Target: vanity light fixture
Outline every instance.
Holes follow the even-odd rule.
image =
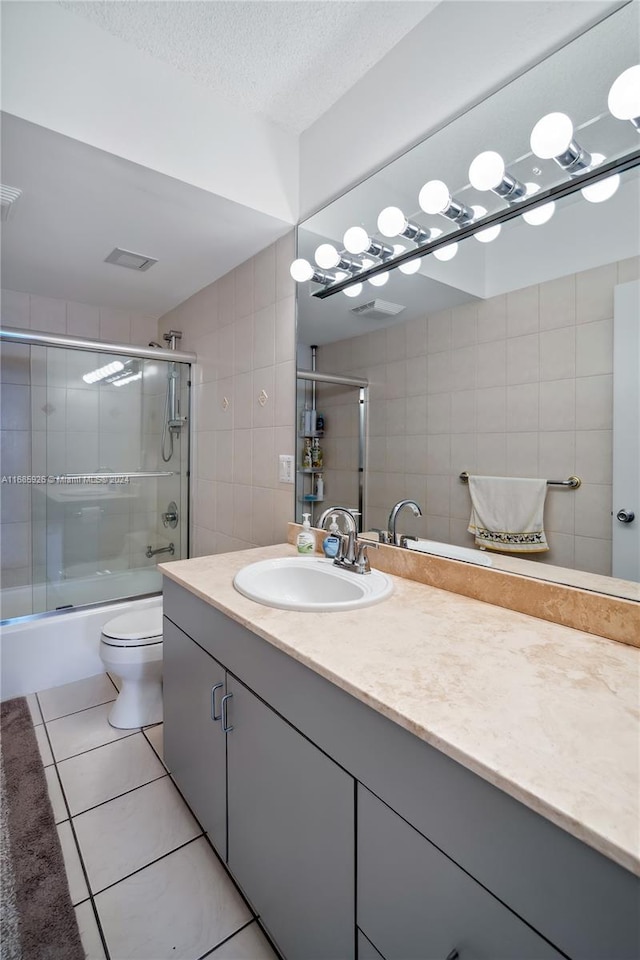
[[[372,239],[362,227],[355,226],[348,229],[345,233],[343,239],[343,243],[346,250],[353,254],[363,254],[367,253],[384,261],[393,257],[393,248],[380,241]]]
[[[532,131],[530,139],[531,152],[542,159],[553,159],[567,173],[571,176],[578,175],[590,166],[592,162],[592,156],[573,139],[574,129],[572,121],[566,114],[559,112],[554,112],[546,115],[537,122]]]
[[[527,211],[522,214],[524,220],[527,224],[535,226],[542,225],[548,222],[555,212],[555,203],[553,201]]]
[[[455,242],[451,244],[438,249],[433,252],[433,256],[440,261],[448,261],[454,258],[458,251],[459,243]]]
[[[486,151],[477,155],[470,165],[468,174],[471,185],[478,191],[491,191],[506,201],[511,202],[522,199],[526,194],[526,186],[507,173],[504,161],[500,154],[494,151]]]
[[[608,97],[608,109],[616,119],[627,120],[640,132],[640,65],[634,65],[621,73],[611,86]]]
[[[603,202],[611,198],[616,192],[620,184],[620,177],[617,173],[610,177],[583,188],[582,187],[581,194],[588,202],[595,203]],[[600,153],[593,153],[592,158],[591,170],[603,164],[606,159],[604,155]]]
[[[326,243],[320,245],[315,252],[315,260],[318,266],[324,269],[329,269],[338,268],[349,273],[356,273],[362,269],[362,262],[341,255],[338,251],[332,244]]]
[[[481,243],[489,243],[496,239],[501,234],[501,224],[496,225],[479,231],[473,234],[474,238]],[[472,209],[474,213],[474,220],[478,220],[487,215],[487,209],[479,205],[474,205]]]
[[[389,238],[401,236],[414,242],[420,246],[431,240],[433,231],[408,220],[400,208],[394,206],[390,206],[383,209],[378,217],[377,226],[380,233]]]
[[[290,276],[297,282],[301,283],[311,280],[326,285],[332,283],[337,279],[335,275],[315,270],[313,266],[304,258],[300,258],[293,261],[290,267]]]
[[[470,208],[451,197],[448,188],[444,182],[439,180],[432,180],[424,184],[419,193],[418,202],[423,211],[432,215],[438,214],[443,216],[459,225],[464,225],[473,220],[473,212]]]
[[[121,386],[142,379],[142,371],[138,371],[137,373],[116,379],[114,379],[110,382],[115,386]]]

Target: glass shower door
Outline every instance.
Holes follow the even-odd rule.
[[[33,347],[31,362],[32,390],[32,470],[45,481],[32,485],[33,613],[158,592],[162,586],[157,562],[188,556],[188,426],[183,417],[188,409],[188,364],[50,347]]]

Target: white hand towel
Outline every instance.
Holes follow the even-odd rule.
[[[543,552],[549,549],[543,527],[543,514],[547,485],[545,479],[509,478],[484,476],[478,477],[470,476],[469,481],[472,509],[468,530],[475,535],[475,543],[482,548],[506,552],[521,553]]]

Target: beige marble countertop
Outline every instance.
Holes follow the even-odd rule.
[[[258,604],[239,594],[231,583],[237,570],[260,559],[296,554],[291,544],[161,564],[161,572],[289,655],[632,872],[640,875],[640,649],[395,576],[393,596],[383,603],[351,612],[310,614],[280,610]]]

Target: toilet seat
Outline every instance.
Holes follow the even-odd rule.
[[[150,646],[162,643],[162,608],[159,607],[140,612],[128,613],[114,618],[106,623],[102,629],[102,642],[109,646],[120,647],[129,647]]]

